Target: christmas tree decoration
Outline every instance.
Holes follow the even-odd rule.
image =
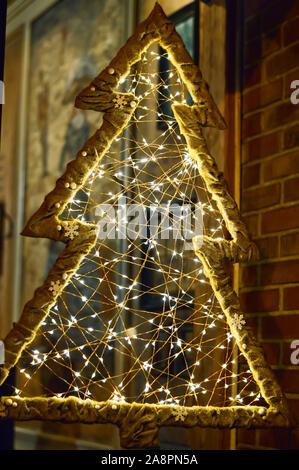
[[[254,261],[258,254],[224,179],[208,149],[204,136],[204,127],[227,128],[198,67],[197,68],[172,23],[157,3],[152,12],[107,67],[76,98],[76,107],[103,113],[102,125],[85,143],[22,232],[24,236],[45,238],[65,244],[46,280],[35,292],[5,340],[5,363],[0,367],[2,384],[14,366],[18,371],[18,383],[10,397],[1,397],[0,417],[18,420],[48,420],[69,423],[111,423],[119,426],[121,445],[126,448],[158,447],[158,430],[164,426],[232,428],[237,427],[288,427],[291,421],[286,400],[242,311],[224,264]],[[168,66],[161,73],[161,61]]]

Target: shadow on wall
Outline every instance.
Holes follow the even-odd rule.
[[[281,42],[281,33],[280,28],[282,23],[286,20],[294,16],[294,10],[298,4],[297,0],[281,0],[277,2],[274,10],[272,3],[269,7],[269,0],[262,0],[248,1],[244,2],[244,12],[247,18],[250,11],[254,15],[255,12],[265,7],[258,16],[254,16],[246,22],[244,33],[244,41],[249,43],[244,47],[244,55],[243,59],[245,72],[243,78],[243,86],[248,87],[260,82],[261,76],[261,67],[260,60],[264,58],[269,54],[280,48]],[[279,59],[275,58],[268,62],[266,69],[267,78],[271,78],[282,64]],[[291,64],[286,64],[289,69]]]

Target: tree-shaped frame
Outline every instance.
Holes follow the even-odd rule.
[[[200,259],[238,347],[246,359],[260,391],[268,406],[232,406],[228,407],[200,406],[185,407],[172,405],[102,402],[74,398],[38,398],[1,397],[0,417],[18,420],[48,420],[68,422],[101,423],[111,423],[119,426],[122,447],[156,447],[158,443],[158,434],[160,426],[209,427],[227,428],[238,427],[285,427],[291,425],[291,421],[286,400],[250,328],[242,325],[239,300],[232,288],[231,281],[224,268],[224,260],[234,263],[255,260],[258,255],[256,246],[250,239],[246,226],[241,220],[235,201],[229,193],[225,181],[207,147],[202,132],[202,127],[209,126],[225,129],[225,123],[209,92],[208,87],[185,47],[173,24],[166,16],[157,2],[155,8],[111,62],[76,99],[76,107],[103,112],[103,124],[78,153],[75,159],[68,164],[66,171],[57,181],[54,190],[49,193],[36,213],[31,217],[22,233],[26,236],[49,238],[66,244],[43,285],[36,290],[33,297],[25,306],[19,322],[15,324],[5,340],[6,361],[1,370],[1,384],[6,379],[11,369],[19,360],[23,351],[34,339],[38,330],[70,278],[76,273],[82,260],[95,245],[97,238],[96,226],[81,221],[67,222],[60,220],[59,216],[78,190],[82,188],[92,171],[96,168],[114,140],[123,130],[131,118],[138,103],[137,97],[130,93],[119,93],[115,92],[120,82],[153,42],[158,42],[167,52],[170,59],[193,99],[194,105],[172,104],[172,110],[189,147],[190,156],[197,162],[200,173],[226,224],[232,240],[218,240],[203,236],[195,236],[193,240],[195,252]],[[77,236],[69,237],[75,230]]]

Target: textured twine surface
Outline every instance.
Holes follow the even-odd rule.
[[[289,426],[290,419],[286,400],[250,328],[246,327],[239,331],[232,321],[235,314],[241,313],[239,300],[233,290],[231,281],[224,268],[225,258],[234,263],[255,260],[258,255],[257,248],[250,239],[247,229],[241,218],[236,204],[229,192],[223,176],[209,152],[202,134],[202,126],[211,126],[224,130],[226,125],[197,66],[193,62],[173,24],[157,3],[149,18],[141,23],[136,32],[111,62],[76,99],[76,107],[104,112],[102,127],[83,146],[74,160],[69,163],[65,172],[57,181],[54,190],[50,192],[37,212],[30,218],[22,234],[33,237],[42,237],[64,242],[66,246],[50,271],[45,283],[36,290],[33,297],[25,306],[20,319],[5,339],[6,363],[1,369],[0,384],[7,378],[10,370],[18,361],[23,351],[34,339],[38,330],[70,278],[77,270],[82,260],[95,245],[97,238],[96,225],[75,221],[79,234],[70,242],[65,234],[66,222],[59,221],[59,217],[66,205],[83,185],[105,154],[113,141],[127,125],[133,114],[138,101],[134,95],[115,93],[120,80],[126,76],[132,65],[139,61],[143,52],[156,40],[168,53],[172,62],[189,91],[195,104],[191,106],[177,104],[172,106],[176,118],[188,144],[190,155],[198,164],[199,171],[216,203],[233,241],[219,241],[206,237],[193,237],[194,249],[202,264],[240,350],[246,358],[253,375],[269,408],[251,406],[219,408],[215,407],[185,407],[183,419],[176,418],[175,406],[102,402],[98,403],[91,400],[47,398],[25,398],[7,397],[1,399],[0,418],[12,418],[18,420],[42,419],[67,422],[102,423],[113,423],[119,426],[122,447],[157,447],[159,427],[168,425],[214,427],[254,427]],[[118,96],[126,96],[126,106],[116,108],[113,100]],[[59,291],[50,291],[51,283],[59,281]]]

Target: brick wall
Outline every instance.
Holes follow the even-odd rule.
[[[290,84],[295,79],[299,80],[299,0],[244,0],[243,55],[242,128],[242,178],[241,211],[260,250],[262,259],[257,264],[245,266],[241,269],[241,303],[256,331],[260,341],[295,414],[299,421],[299,367],[290,363],[292,340],[299,339],[299,105],[292,104],[290,100],[291,91]],[[299,428],[291,432],[280,430],[238,431],[238,448],[269,448],[288,449],[299,448]]]

